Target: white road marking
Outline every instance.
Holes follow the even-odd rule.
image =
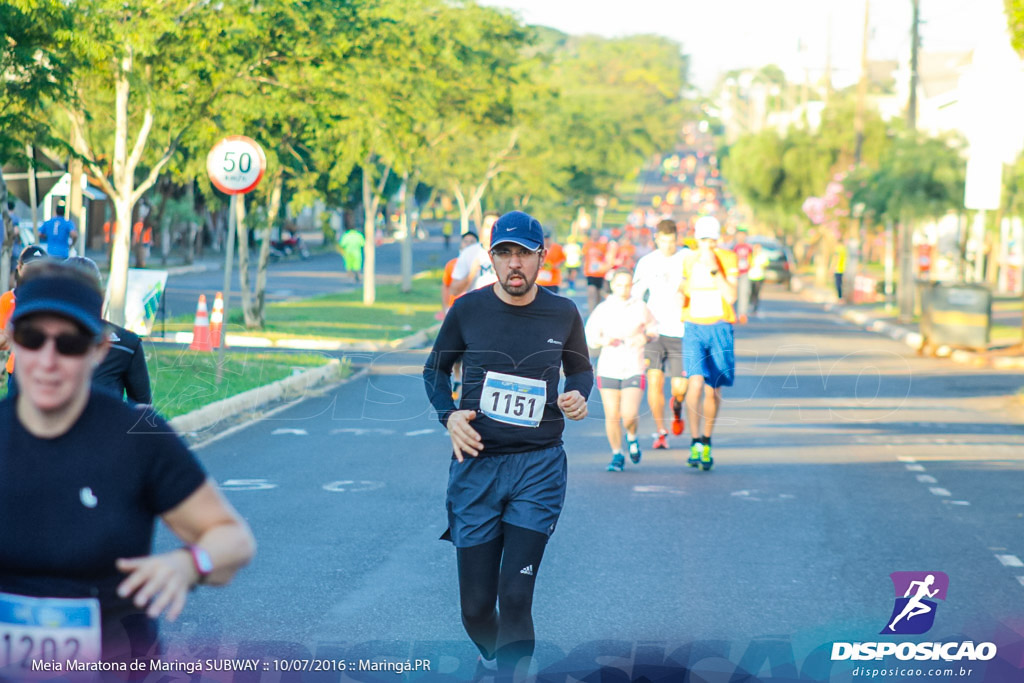
[[[917,464],[910,464],[906,466],[906,470],[911,471],[917,472],[921,472],[925,471],[924,466]]]
[[[324,485],[323,489],[330,492],[362,492],[375,490],[385,487],[385,482],[362,480],[358,481],[350,480],[343,480],[329,483]]]
[[[229,479],[218,485],[221,490],[237,491],[250,490],[268,490],[276,488],[279,485],[270,483],[265,479]]]
[[[1018,582],[1024,585],[1024,576],[1018,576],[1016,577],[1018,581]]]
[[[946,489],[941,487],[930,487],[929,489],[932,494],[939,496],[951,496],[951,492]]]
[[[405,436],[416,436],[423,435],[432,434],[437,430],[431,429],[421,429],[423,430],[418,430],[407,432],[406,431]]]
[[[933,476],[929,475],[917,475],[917,480],[922,483],[926,483],[933,484],[937,483],[937,481]]]
[[[1024,567],[1024,563],[1015,555],[996,555],[995,557],[999,560],[1002,565],[1008,567]]]
[[[637,493],[667,494],[674,495],[685,495],[687,492],[682,489],[658,485],[635,485],[632,490]]]
[[[951,505],[964,506],[970,506],[970,501],[954,500],[950,501],[943,501],[943,502]]]
[[[271,432],[271,435],[308,435],[307,431],[303,429],[285,428],[279,428]]]
[[[331,429],[330,435],[343,434],[350,434],[354,436],[363,436],[372,434],[379,435],[391,435],[395,433],[394,430],[374,428],[372,429],[350,428]]]

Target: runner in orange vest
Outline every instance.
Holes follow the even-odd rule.
[[[588,296],[588,311],[593,311],[602,300],[605,283],[605,275],[610,271],[609,254],[609,240],[602,236],[596,229],[590,232],[590,238],[583,246],[583,259],[584,274],[587,280]]]
[[[562,277],[561,266],[566,262],[566,256],[562,247],[553,240],[549,229],[545,234],[545,247],[547,254],[537,278],[537,284],[557,294],[562,283]]]

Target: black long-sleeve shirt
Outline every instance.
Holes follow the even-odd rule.
[[[140,336],[121,327],[109,324],[111,329],[110,336],[111,346],[106,356],[93,373],[92,382],[93,386],[103,388],[119,397],[127,396],[128,402],[132,404],[152,404],[152,397],[148,370]]]
[[[423,370],[426,391],[441,423],[446,426],[449,415],[456,410],[475,409],[478,415],[470,424],[480,435],[484,446],[480,456],[536,451],[561,445],[564,419],[557,405],[560,369],[564,368],[565,392],[576,390],[587,399],[595,382],[582,321],[576,306],[570,300],[540,288],[534,301],[524,306],[514,306],[501,301],[490,286],[471,292],[457,299],[445,318]],[[541,423],[536,427],[515,426],[492,419],[480,412],[480,401],[485,375],[489,371],[546,381],[545,407]],[[451,374],[454,363],[461,358],[463,362],[461,399],[458,408],[452,398]]]

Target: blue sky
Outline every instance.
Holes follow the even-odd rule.
[[[591,33],[608,36],[638,33],[658,33],[679,41],[692,59],[692,77],[701,88],[711,87],[722,70],[775,63],[782,67],[793,81],[803,81],[803,66],[809,66],[812,80],[820,79],[825,62],[828,28],[831,23],[833,80],[839,88],[858,80],[860,53],[865,0],[600,0],[481,0],[483,4],[511,8],[528,23],[548,25],[572,34]],[[989,26],[1002,21],[1002,0],[921,0],[923,49],[939,51],[972,49]],[[910,53],[911,0],[870,0],[872,35],[868,51],[871,59],[898,59]],[[802,39],[806,47],[802,55],[797,47]]]

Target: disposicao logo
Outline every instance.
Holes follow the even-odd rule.
[[[904,571],[890,574],[895,594],[894,606],[886,626],[879,634],[884,635],[918,635],[926,633],[933,627],[938,605],[937,600],[945,601],[949,585],[949,575],[936,571]],[[998,652],[994,643],[986,642],[976,644],[972,641],[958,642],[853,642],[833,642],[831,657],[832,661],[851,660],[879,660],[887,656],[894,656],[900,660],[988,661],[994,658]]]
[[[949,584],[948,575],[939,571],[917,572],[904,571],[889,574],[894,586],[896,598],[894,608],[888,624],[880,633],[885,634],[917,635],[925,633],[933,627],[937,606],[936,599],[945,601]]]

